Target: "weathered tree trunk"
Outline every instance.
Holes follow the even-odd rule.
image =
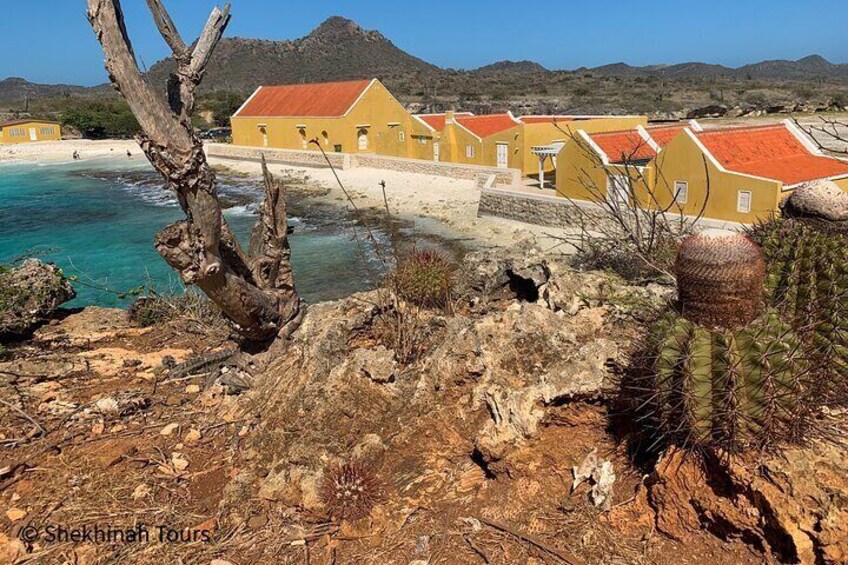
[[[216,190],[215,176],[207,161],[202,145],[191,125],[196,90],[211,55],[230,19],[228,4],[223,10],[215,8],[196,43],[191,48],[184,43],[160,0],[146,0],[157,26],[173,52],[177,65],[167,84],[167,100],[153,89],[139,70],[125,25],[120,0],[87,0],[89,20],[106,54],[106,68],[112,82],[128,102],[142,129],[138,141],[148,159],[175,192],[187,219],[168,226],[156,236],[156,249],[188,285],[195,285],[209,296],[247,339],[261,341],[294,330],[301,318],[301,306],[293,281],[287,237],[285,195],[283,188],[270,174],[263,160],[266,196],[251,244],[250,254],[245,254],[223,220]]]

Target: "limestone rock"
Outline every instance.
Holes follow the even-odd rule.
[[[795,190],[784,202],[782,208],[785,215],[791,217],[812,219],[838,223],[848,223],[848,194],[832,181],[824,180],[820,180],[806,183]]]
[[[537,246],[534,238],[529,238],[497,254],[486,251],[468,253],[464,259],[461,274],[457,277],[460,282],[458,294],[476,294],[486,302],[493,300],[510,300],[516,298],[534,303],[539,297],[539,289],[549,280],[550,272],[547,260]]]
[[[821,443],[806,447],[788,448],[782,453],[758,461],[720,459],[707,457],[703,465],[695,457],[672,448],[660,461],[655,472],[647,481],[650,504],[657,512],[656,522],[658,531],[677,539],[683,539],[692,532],[702,530],[705,526],[717,532],[753,541],[771,554],[775,561],[808,564],[844,564],[848,551],[848,499],[842,493],[848,492],[848,470],[844,448],[834,444]]]
[[[382,345],[368,349],[358,349],[353,352],[350,359],[345,365],[345,369],[354,373],[360,374],[374,382],[382,384],[394,382],[398,369],[397,364],[394,358],[394,353]]]
[[[73,299],[76,295],[74,289],[58,267],[43,263],[36,259],[29,259],[19,266],[7,271],[0,271],[0,337],[5,336],[17,337],[26,335],[52,316],[61,304]]]
[[[318,510],[322,508],[319,493],[321,473],[302,466],[296,465],[268,475],[263,481],[259,490],[259,497],[264,500],[277,502],[287,506],[299,507],[309,510]]]

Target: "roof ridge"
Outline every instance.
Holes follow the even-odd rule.
[[[325,85],[355,84],[360,83],[365,84],[369,84],[376,79],[372,78],[373,79],[362,79],[339,81],[328,81],[304,83],[294,83],[272,84],[261,85],[262,88],[303,87],[307,87]]]
[[[602,132],[591,133],[587,135],[594,136],[617,135],[628,134],[632,133],[639,137],[641,137],[636,127],[632,128],[623,130],[618,130]]]
[[[750,125],[732,126],[712,128],[697,132],[692,132],[700,135],[704,134],[749,131],[753,131],[773,129],[786,129],[786,124],[781,122],[774,124]]]

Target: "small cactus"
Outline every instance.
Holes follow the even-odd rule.
[[[319,496],[332,517],[345,520],[357,520],[368,516],[375,505],[383,501],[384,495],[383,485],[371,470],[357,463],[348,462],[330,466],[325,470]]]
[[[679,297],[676,309],[663,316],[651,330],[645,347],[636,359],[631,377],[625,384],[625,395],[632,400],[637,417],[657,439],[692,446],[715,447],[733,451],[793,435],[804,420],[806,385],[806,363],[797,336],[775,311],[762,308],[764,265],[760,249],[747,237],[731,232],[712,230],[683,241],[676,263]]]
[[[454,285],[453,274],[454,268],[450,261],[441,254],[432,250],[414,250],[399,261],[397,268],[391,279],[398,295],[405,300],[417,305],[432,308],[444,308],[449,305]]]

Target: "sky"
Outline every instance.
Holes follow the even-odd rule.
[[[231,0],[233,19],[226,35],[277,40],[300,38],[330,16],[339,15],[354,20],[366,29],[377,29],[405,51],[442,67],[471,69],[500,60],[534,60],[551,69],[570,69],[622,62],[634,65],[696,61],[736,66],[767,59],[796,59],[815,53],[837,63],[848,62],[848,1],[844,0],[618,0],[555,0],[535,2],[496,0],[367,0],[348,1],[326,0]],[[19,76],[34,82],[95,85],[106,81],[102,54],[85,17],[85,0],[5,0],[0,25],[0,78]],[[149,66],[169,53],[153,24],[144,0],[122,0],[134,46],[144,65]],[[195,38],[216,2],[207,0],[163,0],[187,42]]]

